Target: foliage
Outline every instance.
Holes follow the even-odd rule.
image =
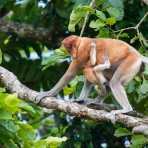
[[[27,38],[23,38],[13,33],[7,32],[9,33],[0,32],[0,61],[1,65],[7,68],[17,75],[20,81],[29,87],[35,90],[48,90],[54,86],[54,85],[64,73],[67,68],[70,61],[69,55],[63,48],[59,48],[60,42],[64,37],[70,34],[74,34],[79,35],[86,15],[89,12],[89,18],[85,28],[84,36],[93,37],[104,37],[117,38],[125,41],[131,44],[142,54],[148,56],[147,50],[148,44],[148,38],[147,29],[148,19],[145,19],[137,28],[137,25],[140,20],[148,10],[148,8],[145,4],[138,0],[96,0],[96,4],[94,8],[90,7],[90,0],[65,0],[61,1],[57,0],[0,0],[0,20],[2,16],[4,20],[17,22],[21,24],[23,23],[27,23],[35,27],[44,27],[50,31],[51,39],[48,44],[40,41]],[[81,119],[51,110],[42,109],[28,102],[21,101],[15,94],[9,94],[7,90],[1,85],[0,92],[0,147],[12,148],[23,147],[31,148],[62,147],[87,147],[91,148],[102,147],[103,143],[107,144],[107,147],[124,147],[124,142],[126,138],[131,142],[131,147],[141,147],[148,144],[147,138],[142,135],[133,134],[130,129],[123,128],[121,124],[115,127],[110,123],[98,123],[93,121]],[[140,74],[125,87],[132,106],[138,111],[148,116],[148,66],[146,66]],[[74,80],[60,92],[60,96],[65,98],[78,97],[83,84],[83,77],[82,79],[81,71]],[[113,97],[110,93],[106,98],[105,103],[113,103]],[[93,90],[90,97],[94,98],[97,94]],[[133,26],[133,29],[122,29]]]

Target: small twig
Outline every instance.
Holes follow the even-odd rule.
[[[86,24],[89,18],[89,12],[87,12],[86,16],[85,16],[83,25],[80,33],[80,38],[83,34],[86,26]],[[89,6],[92,7],[94,6],[95,2],[95,0],[92,0]]]
[[[143,17],[136,26],[138,28],[142,23],[148,15],[148,13],[147,11]]]
[[[133,30],[131,29],[136,30],[137,34],[137,35],[142,46],[144,46],[143,43],[140,38],[140,33],[139,28],[140,26],[148,15],[148,12],[145,13],[145,14],[141,19],[136,26],[124,28],[113,32],[116,32],[114,33],[119,32],[117,36],[117,40],[119,38],[122,32],[128,30]]]

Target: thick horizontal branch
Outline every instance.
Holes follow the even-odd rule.
[[[54,98],[55,97],[46,97],[48,98],[44,98],[38,105],[45,107],[49,109],[53,109],[67,113],[74,116],[81,117],[98,121],[111,121],[111,113],[108,112],[103,110],[98,110],[92,109],[80,104],[62,100]],[[5,87],[12,93],[18,94],[17,95],[18,97],[24,100],[30,101],[36,103],[36,97],[38,96],[39,92],[32,90],[27,87],[20,82],[14,74],[3,67],[0,66],[0,80]],[[144,132],[148,130],[148,120],[144,120],[144,119],[127,115],[123,114],[119,114],[115,116],[116,123],[117,122],[124,124],[125,126],[133,128],[134,132],[140,132],[145,134],[148,135],[148,133],[146,133]]]
[[[148,0],[141,0],[147,5],[148,5]]]
[[[7,21],[3,19],[0,19],[0,31],[3,32],[10,33],[14,33],[18,35],[19,37],[23,37],[32,39],[46,42],[48,43],[51,39],[51,35],[50,31],[44,28],[40,27],[34,27],[31,25],[23,23],[19,23],[15,22]]]

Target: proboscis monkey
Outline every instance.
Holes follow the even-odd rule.
[[[139,71],[142,63],[148,64],[148,58],[141,55],[136,49],[125,42],[120,40],[112,39],[101,38],[95,39],[84,37],[80,37],[72,35],[64,39],[62,43],[63,44],[65,48],[67,48],[71,55],[73,59],[68,69],[61,79],[59,81],[50,91],[46,92],[46,96],[55,96],[63,87],[69,83],[69,81],[73,79],[79,70],[83,69],[85,72],[86,66],[86,65],[90,59],[90,51],[91,47],[90,46],[93,40],[95,40],[96,44],[96,66],[104,63],[104,58],[103,60],[106,50],[107,50],[110,66],[109,70],[114,70],[112,77],[109,77],[109,85],[115,98],[122,108],[122,110],[117,110],[116,113],[125,113],[133,110],[128,100],[127,95],[124,89],[123,85],[129,82]],[[103,74],[104,74],[106,70],[104,70]],[[87,85],[89,86],[89,82],[87,82],[88,84]],[[88,75],[89,73],[85,74]]]

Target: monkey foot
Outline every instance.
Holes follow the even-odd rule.
[[[116,120],[116,115],[119,114],[123,114],[128,113],[133,111],[132,107],[131,109],[127,109],[117,110],[113,110],[110,112],[111,118],[110,119],[113,124],[115,124]]]
[[[127,109],[117,110],[112,110],[111,113],[115,115],[118,114],[123,114],[128,113],[133,111],[132,107],[131,109]]]
[[[35,101],[37,104],[41,102],[40,101],[46,97],[52,96],[50,93],[50,91],[46,91],[44,92],[40,92],[39,94],[35,99]]]

